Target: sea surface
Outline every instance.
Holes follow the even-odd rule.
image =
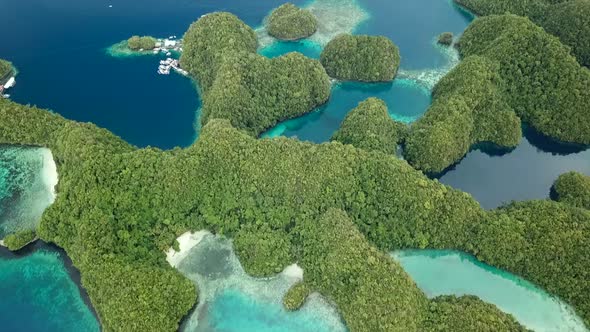
[[[76,272],[66,260],[62,251],[43,244],[34,244],[36,250],[15,255],[0,247],[0,330],[14,332],[32,332],[36,331],[53,332],[96,332],[100,331],[98,322],[90,309],[85,303],[75,282],[71,279],[70,274]]]
[[[70,119],[92,122],[111,131],[138,147],[152,146],[164,149],[190,146],[198,137],[197,119],[201,102],[193,81],[179,75],[160,76],[155,72],[161,56],[112,57],[107,52],[108,47],[133,35],[174,36],[181,37],[191,23],[204,14],[214,11],[231,11],[255,29],[260,27],[264,17],[284,0],[248,1],[222,0],[86,0],[36,0],[22,1],[0,0],[0,27],[4,32],[0,46],[0,57],[12,61],[19,71],[16,87],[9,91],[15,101],[50,109]],[[329,32],[350,28],[357,33],[388,35],[399,47],[402,59],[399,77],[392,83],[369,84],[335,82],[329,102],[306,116],[280,123],[262,136],[269,137],[283,135],[319,143],[328,141],[349,111],[365,98],[378,97],[386,100],[391,118],[407,123],[413,122],[425,112],[431,102],[430,91],[432,84],[456,63],[456,53],[435,45],[436,37],[442,32],[449,31],[459,35],[474,17],[457,7],[449,0],[310,0],[295,0],[294,4],[311,6],[328,17],[338,18]],[[548,198],[552,181],[561,173],[572,170],[590,174],[590,150],[586,147],[564,146],[527,129],[520,145],[512,151],[473,150],[463,160],[439,176],[440,181],[470,193],[486,208],[493,208],[512,200]],[[38,251],[30,255],[15,257],[0,254],[0,329],[10,331],[96,331],[97,323],[68,274],[62,252]],[[340,329],[337,317],[318,296],[316,307],[296,313],[286,313],[277,302],[277,289],[270,293],[261,292],[277,285],[249,279],[239,273],[227,278],[210,278],[211,291],[205,307],[201,307],[207,331],[237,331],[249,321],[257,331],[307,330],[311,323],[315,331]],[[51,201],[39,171],[39,160],[33,151],[0,150],[0,221],[0,227],[32,228],[37,225],[42,211]],[[495,286],[500,287],[497,295],[528,294],[527,301],[514,301],[510,310],[523,312],[530,306],[537,308],[553,323],[564,317],[559,305],[550,304],[547,294],[535,297],[524,291],[519,292],[490,281],[490,285],[481,283],[470,285],[469,292],[493,292]],[[437,275],[461,273],[464,278],[481,276],[468,267],[469,259],[461,258],[458,263],[438,264],[440,260],[427,256],[428,261],[413,273],[411,267],[405,267],[429,295],[454,291],[441,289],[434,282],[428,286],[421,280],[433,278],[428,266],[439,267]],[[295,50],[313,58],[319,58],[325,37],[296,42],[268,44],[258,51],[264,56],[275,57]],[[222,274],[226,265],[216,263]],[[488,298],[503,305],[508,301]],[[530,313],[527,319],[533,321],[537,317]]]
[[[495,304],[499,309],[514,316],[520,323],[535,331],[546,332],[568,331],[573,332],[583,332],[587,330],[581,320],[568,305],[527,281],[514,275],[480,262],[470,255],[455,251],[437,250],[408,250],[392,254],[422,290],[431,298],[442,295],[474,295],[487,302]]]

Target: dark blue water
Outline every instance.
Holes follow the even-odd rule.
[[[233,12],[250,25],[257,26],[271,9],[281,4],[282,0],[254,1],[212,0],[175,0],[169,1],[147,0],[89,0],[85,1],[63,0],[48,1],[42,0],[19,1],[9,0],[0,0],[0,31],[4,31],[0,45],[0,57],[12,61],[19,71],[16,87],[10,91],[13,100],[54,110],[70,119],[93,122],[112,131],[131,143],[140,146],[150,145],[166,149],[176,146],[189,146],[196,137],[194,126],[197,111],[200,105],[199,99],[191,80],[177,75],[161,76],[156,73],[158,57],[136,57],[129,59],[113,58],[105,55],[105,48],[134,34],[149,35],[164,37],[171,35],[181,36],[191,23],[207,12],[225,10]]]
[[[560,174],[570,171],[576,171],[590,175],[590,148],[556,143],[549,139],[528,128],[523,128],[524,135],[519,146],[513,150],[502,154],[474,150],[468,153],[466,157],[440,177],[441,182],[472,194],[484,208],[494,208],[509,202],[536,199],[544,199],[550,197],[550,188]]]
[[[220,10],[233,12],[252,27],[258,26],[271,9],[283,4],[284,0],[248,1],[222,0],[89,0],[85,1],[63,0],[0,0],[0,31],[4,31],[0,45],[0,57],[12,61],[19,70],[16,87],[10,91],[15,101],[52,109],[70,119],[93,122],[112,131],[131,143],[140,146],[156,146],[164,149],[190,145],[197,136],[194,124],[201,103],[191,80],[177,75],[160,76],[155,73],[159,58],[155,56],[117,58],[106,55],[105,48],[135,34],[163,37],[171,35],[181,36],[191,23],[205,13]],[[472,151],[457,165],[442,176],[440,181],[471,193],[487,208],[495,207],[505,201],[547,197],[551,183],[562,172],[576,170],[590,174],[590,150],[553,144],[545,138],[529,132],[518,148],[502,155]],[[97,329],[95,320],[88,317],[88,309],[74,290],[61,261],[55,254],[42,252],[17,260],[0,259],[0,331],[92,331]],[[432,45],[435,39],[443,31],[461,33],[473,18],[446,0],[359,0],[359,4],[370,14],[370,18],[355,29],[357,33],[379,34],[388,36],[399,46],[402,58],[401,71],[437,69],[446,65],[447,57]],[[331,101],[311,114],[285,122],[267,132],[267,136],[285,135],[315,142],[328,140],[349,111],[361,101],[372,96],[385,99],[392,118],[409,123],[421,116],[431,102],[429,91],[414,81],[398,78],[391,84],[342,83],[334,86]],[[276,306],[270,307],[232,293],[223,293],[213,308],[228,328],[242,325],[241,321],[256,313],[261,323],[275,316]],[[291,51],[299,51],[312,58],[318,58],[322,48],[309,41],[271,45],[259,52],[268,57],[275,57]],[[304,324],[295,317],[276,319],[275,330]],[[301,5],[304,0],[292,1]]]

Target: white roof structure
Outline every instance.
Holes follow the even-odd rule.
[[[164,46],[167,47],[174,47],[176,45],[176,41],[175,40],[171,40],[165,39],[164,42]]]
[[[13,87],[15,84],[15,79],[16,78],[12,77],[4,84],[4,89],[7,89]]]

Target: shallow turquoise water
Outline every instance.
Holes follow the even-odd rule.
[[[332,89],[331,99],[327,104],[308,114],[301,117],[283,122],[262,135],[262,137],[274,137],[282,135],[318,143],[327,141],[339,127],[349,111],[356,107],[358,103],[370,97],[377,97],[383,99],[387,104],[390,115],[393,119],[407,123],[414,121],[423,114],[429,105],[431,99],[429,91],[409,80],[398,79],[388,83],[372,83],[344,82],[336,84]]]
[[[279,305],[273,304],[259,300],[236,289],[226,289],[216,296],[209,309],[209,327],[215,331],[232,332],[254,331],[261,332],[329,332],[333,330],[321,324],[321,317],[314,317],[301,312],[288,312]]]
[[[32,230],[36,228],[46,207],[52,203],[54,198],[52,189],[47,182],[46,173],[48,158],[52,157],[47,149],[23,147],[5,147],[0,147],[0,239],[11,233],[22,230]]]
[[[302,40],[300,41],[285,41],[277,42],[266,47],[259,51],[260,54],[270,58],[274,58],[291,52],[298,52],[310,58],[319,59],[322,49],[321,45],[309,40]]]
[[[581,321],[566,304],[548,294],[534,285],[512,274],[479,262],[473,256],[454,251],[434,250],[409,250],[394,253],[394,255],[420,288],[430,297],[435,297],[441,295],[475,295],[487,302],[492,303],[505,312],[512,314],[520,323],[536,331],[556,332],[561,331],[587,331]]]
[[[188,251],[186,256],[177,265],[178,270],[198,285],[199,291],[199,304],[180,330],[187,332],[240,332],[244,331],[271,332],[293,331],[302,332],[343,332],[347,331],[336,309],[317,294],[310,295],[302,308],[295,312],[288,312],[283,308],[282,297],[293,284],[299,280],[283,273],[270,278],[255,278],[246,274],[233,250],[231,242],[222,237],[208,234],[194,247]]]
[[[26,257],[14,259],[0,259],[0,330],[14,332],[34,332],[38,331],[51,332],[88,332],[99,331],[98,323],[82,299],[78,289],[67,273],[65,266],[58,253],[42,251],[38,251]]]

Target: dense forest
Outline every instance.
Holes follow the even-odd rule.
[[[590,66],[590,41],[588,37],[590,33],[590,1],[586,0],[454,0],[459,4],[469,9],[478,15],[499,15],[507,13],[528,17],[534,22],[545,29],[547,32],[559,37],[562,43],[570,47],[574,56],[575,56],[579,63],[585,66]]]
[[[560,201],[540,200],[514,203],[487,212],[468,194],[432,180],[406,162],[391,155],[391,145],[405,135],[403,128],[386,117],[386,106],[375,98],[363,102],[349,115],[335,138],[344,141],[315,144],[286,138],[258,139],[254,136],[283,119],[300,115],[329,99],[329,78],[319,62],[294,53],[271,60],[257,55],[254,31],[230,13],[213,13],[192,24],[185,36],[182,64],[198,82],[203,98],[202,130],[199,139],[189,148],[164,151],[154,148],[139,149],[93,124],[71,121],[49,111],[0,99],[0,144],[34,145],[51,148],[59,173],[56,201],[44,212],[37,234],[40,238],[64,248],[76,266],[105,331],[176,331],[179,321],[197,302],[197,286],[166,263],[164,250],[177,244],[175,239],[184,232],[205,229],[235,239],[234,247],[246,271],[257,276],[271,276],[296,261],[305,269],[305,281],[289,291],[283,302],[292,310],[300,306],[311,291],[318,291],[336,304],[350,331],[483,331],[524,331],[512,317],[474,297],[441,297],[429,300],[388,253],[396,250],[422,248],[462,250],[487,263],[524,277],[571,304],[587,325],[590,320],[590,211],[568,197],[587,190],[587,178],[561,178],[554,186]],[[562,44],[527,19],[505,14],[477,19],[459,40],[464,61],[436,86],[431,110],[411,128],[405,143],[410,162],[422,169],[438,170],[455,161],[475,142],[490,141],[509,148],[520,135],[520,119],[559,139],[584,143],[589,137],[587,74]],[[400,59],[394,44],[385,47],[388,54],[369,62],[371,78],[380,77],[398,57],[392,79]],[[390,41],[368,38],[370,45],[389,45]],[[345,55],[359,45],[348,40]],[[342,69],[359,59],[351,62],[345,56]]]
[[[553,189],[556,196],[556,200],[574,206],[590,210],[590,176],[589,176],[575,172],[569,172],[559,176],[559,177],[554,184]]]
[[[244,129],[253,135],[258,135],[281,121],[305,114],[328,100],[330,93],[330,85],[329,78],[320,63],[295,52],[273,59],[269,59],[256,53],[257,43],[254,31],[235,16],[228,13],[212,13],[193,23],[183,38],[184,50],[180,60],[182,65],[198,82],[203,102],[202,112],[200,121],[203,126],[211,119],[218,118],[228,119],[236,128]]]
[[[300,8],[290,3],[286,3],[272,11],[266,23],[267,30],[270,35],[278,39],[285,40],[296,40],[308,37],[315,33],[318,27],[318,23],[317,19],[309,10]]]
[[[474,144],[484,142],[507,148],[517,146],[521,135],[520,118],[543,134],[561,141],[590,145],[590,70],[580,66],[561,42],[533,23],[529,19],[513,15],[492,16],[476,19],[465,31],[459,42],[463,61],[438,83],[433,92],[433,103],[424,115],[411,128],[406,143],[405,156],[412,165],[427,172],[440,172],[461,159]]]
[[[590,290],[590,212],[557,202],[537,201],[520,203],[487,213],[469,195],[429,179],[402,160],[377,152],[369,152],[336,142],[318,145],[285,138],[259,140],[232,127],[228,120],[211,120],[204,128],[198,141],[192,147],[164,152],[153,148],[136,149],[110,133],[93,125],[72,122],[50,112],[5,101],[0,101],[0,143],[48,146],[55,157],[60,177],[56,202],[44,213],[38,232],[41,238],[63,247],[81,272],[83,286],[87,289],[106,331],[173,330],[196,300],[195,286],[165,262],[163,250],[173,245],[177,236],[188,230],[207,229],[236,239],[236,250],[246,270],[259,275],[269,275],[296,261],[304,263],[312,289],[318,289],[335,301],[348,301],[343,290],[354,285],[352,277],[333,284],[314,272],[314,264],[326,259],[313,253],[367,250],[382,258],[353,260],[355,256],[341,256],[346,261],[333,263],[351,271],[383,271],[395,265],[370,245],[384,252],[407,248],[460,249],[474,254],[483,261],[518,274],[538,284],[572,304],[588,323],[590,304],[586,295]],[[314,228],[331,207],[344,211],[350,219],[368,242],[338,240],[321,244],[327,249],[312,249],[319,245],[313,236],[324,236]],[[340,309],[353,331],[360,331],[384,318],[375,316],[376,309],[389,302],[367,291],[366,311],[347,312],[345,303]],[[482,305],[487,314],[468,319],[493,319],[507,324],[512,320]],[[393,284],[380,287],[402,287],[407,276],[402,273]],[[419,307],[399,310],[420,310],[420,301],[412,295],[407,299]],[[413,285],[403,293],[422,297]],[[400,325],[411,329],[422,322],[408,321]],[[257,230],[261,230],[260,243],[255,243]],[[270,263],[260,258],[276,255]],[[257,255],[247,254],[255,246]],[[338,239],[335,233],[324,237]]]
[[[398,144],[404,140],[407,129],[406,125],[400,122],[394,121],[389,115],[386,104],[382,100],[375,98],[370,98],[360,103],[355,109],[349,112],[341,125],[339,130],[333,135],[332,140],[347,144],[370,151],[379,151],[384,153],[395,154],[397,151]]]
[[[400,55],[398,47],[388,38],[383,36],[375,36],[342,34],[330,41],[323,50],[320,57],[320,61],[326,70],[329,76],[341,80],[345,80],[371,82],[378,82],[391,81],[395,76],[400,64]]]
[[[144,37],[136,36],[131,36],[127,41],[127,45],[130,49],[135,51],[140,50],[150,50],[154,48],[156,44],[156,39],[152,37],[148,36],[142,36]]]

